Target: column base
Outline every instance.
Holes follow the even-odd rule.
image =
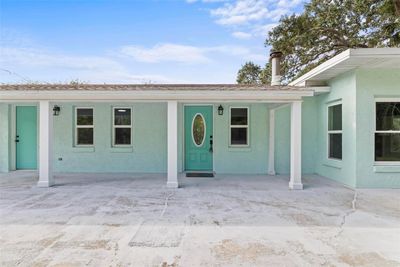
[[[178,188],[179,187],[178,182],[167,182],[167,188]]]
[[[54,185],[54,182],[52,181],[48,182],[50,181],[38,181],[37,186],[40,187],[50,187]]]
[[[303,188],[303,184],[301,183],[293,183],[289,182],[289,189],[294,190],[302,190]]]
[[[268,171],[268,175],[270,175],[275,176],[276,174],[276,172],[274,171]]]

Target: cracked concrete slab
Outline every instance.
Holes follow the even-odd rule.
[[[36,188],[37,174],[33,172],[14,172],[0,175],[0,266],[214,266],[400,266],[400,190],[352,190],[318,176],[310,175],[305,177],[305,191],[288,191],[286,176],[273,176],[218,175],[214,178],[180,178],[181,189],[166,189],[164,176],[159,174],[60,174],[56,176],[56,186],[49,188]]]

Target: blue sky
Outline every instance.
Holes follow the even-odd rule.
[[[282,15],[301,11],[304,0],[189,0],[185,1],[105,0],[72,0],[68,1],[56,0],[32,0],[28,1],[10,0],[1,0],[0,5],[0,82],[5,83],[42,82],[65,82],[78,79],[83,82],[104,83],[234,83],[237,71],[243,63],[250,60],[264,66],[268,59],[268,48],[264,48],[264,41],[267,33],[277,22]]]

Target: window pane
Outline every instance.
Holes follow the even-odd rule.
[[[199,114],[197,114],[193,121],[192,130],[193,142],[198,146],[202,145],[204,141],[205,137],[205,123],[203,117]]]
[[[329,158],[338,159],[342,159],[342,134],[329,134]]]
[[[231,128],[231,145],[247,145],[247,128]]]
[[[78,107],[77,112],[77,125],[93,125],[93,109],[79,109]]]
[[[342,105],[340,104],[338,105],[330,106],[328,111],[329,115],[329,123],[328,121],[329,128],[327,129],[332,130],[342,130]]]
[[[376,133],[375,136],[375,160],[378,161],[400,161],[400,134],[396,133],[390,134],[392,133]]]
[[[247,115],[248,117],[247,111],[249,111],[245,108],[232,108],[231,111],[231,125],[247,125],[248,121]]]
[[[80,145],[93,145],[93,128],[78,128],[77,131],[77,144]]]
[[[376,103],[376,130],[400,130],[400,102],[388,102],[382,103],[384,102],[380,103]]]
[[[130,145],[131,143],[131,128],[115,128],[115,145]]]
[[[131,125],[131,109],[118,108],[114,110],[114,125]]]

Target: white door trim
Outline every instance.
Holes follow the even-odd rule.
[[[213,145],[212,166],[212,172],[215,172],[215,142],[215,118],[214,113],[215,109],[214,104],[204,103],[205,104],[199,103],[184,103],[182,106],[182,114],[183,112],[182,121],[182,137],[183,142],[182,147],[182,159],[183,163],[182,168],[183,172],[186,172],[186,164],[185,159],[186,161],[185,148],[185,106],[211,106],[212,108],[212,117],[213,129],[212,133],[213,139]]]

